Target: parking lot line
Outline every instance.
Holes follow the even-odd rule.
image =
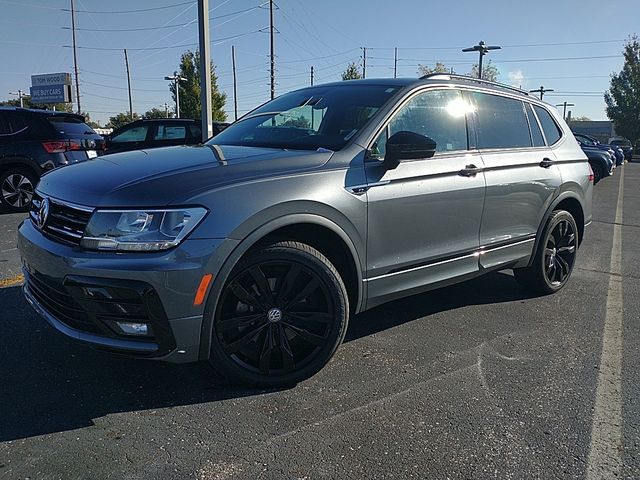
[[[622,262],[622,226],[624,174],[624,169],[620,175],[618,197],[614,227],[611,260],[602,348],[592,425],[590,448],[587,465],[587,480],[617,478],[621,472],[622,464],[622,346],[623,311]]]

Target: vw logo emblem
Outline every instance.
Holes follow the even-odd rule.
[[[274,322],[278,322],[283,319],[282,318],[282,311],[277,308],[273,308],[268,311],[267,315],[269,322],[276,323]]]
[[[37,222],[37,226],[41,229],[44,227],[48,218],[50,206],[49,199],[47,198],[43,198],[38,212]]]

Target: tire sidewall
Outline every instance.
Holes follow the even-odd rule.
[[[292,385],[312,376],[324,367],[334,354],[344,338],[348,322],[348,315],[349,309],[346,289],[340,277],[335,269],[324,256],[309,247],[316,255],[304,250],[287,246],[272,246],[259,251],[240,260],[229,276],[223,288],[213,313],[214,317],[212,324],[210,355],[210,362],[230,379],[261,386],[275,386]],[[219,341],[216,329],[217,322],[222,304],[222,299],[229,284],[234,278],[248,268],[257,264],[284,260],[298,263],[314,272],[324,284],[326,289],[332,297],[334,308],[334,320],[332,324],[325,344],[312,360],[301,369],[282,375],[264,375],[244,369],[230,358],[224,351]]]
[[[545,229],[539,249],[536,268],[538,268],[538,273],[545,285],[546,289],[551,293],[555,292],[564,287],[570,278],[575,265],[577,252],[579,241],[579,234],[574,217],[569,212],[562,210],[558,210],[552,214]],[[563,282],[558,285],[551,284],[546,275],[545,262],[545,249],[550,236],[554,228],[562,221],[569,221],[573,229],[575,236],[576,251],[568,273]]]

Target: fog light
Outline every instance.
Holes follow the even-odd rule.
[[[148,335],[149,331],[148,325],[144,323],[134,323],[120,322],[116,322],[118,326],[122,331],[124,333],[129,335],[133,335],[144,336]]]

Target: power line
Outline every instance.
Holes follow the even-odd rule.
[[[152,11],[167,9],[189,4],[195,4],[195,2],[192,0],[184,2],[157,7],[153,7],[144,9],[126,10],[118,11],[98,11],[80,10],[76,10],[76,13],[102,14],[124,14],[145,12]],[[71,11],[68,9],[63,8],[59,10],[67,11]]]

